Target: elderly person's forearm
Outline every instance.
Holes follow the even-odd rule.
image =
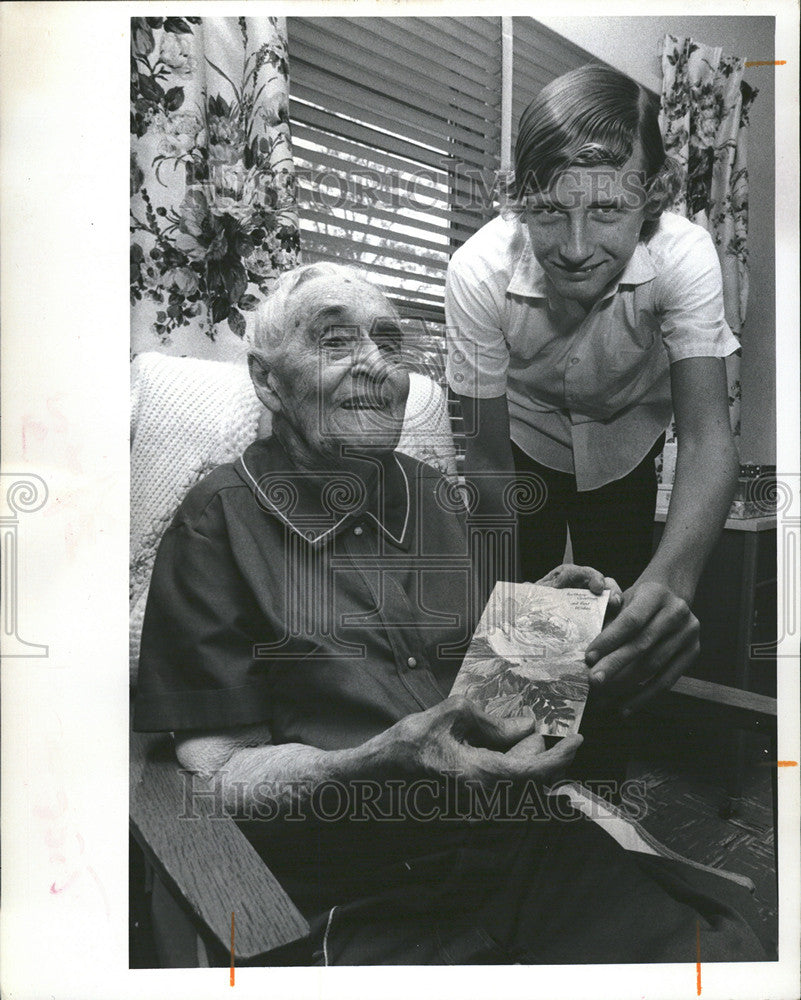
[[[302,744],[271,745],[266,726],[254,726],[212,733],[176,734],[176,755],[183,766],[201,776],[215,781],[221,789],[223,805],[231,814],[243,818],[255,818],[267,811],[270,816],[310,820],[331,819],[320,815],[320,791],[325,785],[336,789],[345,799],[358,793],[360,801],[381,802],[391,783],[402,785],[423,781],[432,788],[447,775],[460,783],[478,783],[490,790],[497,781],[549,783],[562,774],[581,742],[581,737],[568,737],[546,752],[541,738],[534,733],[534,718],[497,719],[484,714],[463,697],[451,697],[427,710],[410,715],[356,747],[339,750],[325,750]]]
[[[219,789],[225,809],[238,818],[253,818],[267,808],[271,816],[315,818],[312,800],[316,790],[328,782],[345,786],[358,780],[379,779],[382,770],[380,756],[370,741],[356,748],[330,751],[302,744],[279,744],[243,745],[243,741],[253,738],[235,731],[210,735],[176,734],[176,754],[181,764],[202,778],[212,780]]]

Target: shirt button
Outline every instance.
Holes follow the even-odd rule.
[[[415,657],[409,657],[407,660],[407,664],[410,669],[413,669],[417,667],[417,661]]]
[[[577,357],[573,357],[570,361],[571,365],[575,365],[579,363],[580,359]]]
[[[360,526],[356,526],[353,530],[354,535],[358,536],[362,535],[364,529]]]

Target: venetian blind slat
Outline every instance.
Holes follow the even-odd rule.
[[[305,259],[332,259],[363,264],[397,300],[422,307],[440,319],[444,305],[445,273],[450,253],[494,214],[491,193],[500,153],[500,18],[301,18],[289,17],[290,117],[298,175],[302,246]]]

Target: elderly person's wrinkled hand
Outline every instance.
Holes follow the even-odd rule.
[[[533,717],[499,718],[489,716],[464,697],[454,696],[425,711],[408,716],[374,739],[375,764],[380,773],[412,780],[419,778],[439,779],[443,774],[455,774],[462,782],[477,782],[490,789],[500,780],[515,782],[535,781],[549,783],[562,776],[582,742],[580,735],[565,736],[551,749],[545,750],[543,738],[534,733],[536,721]]]

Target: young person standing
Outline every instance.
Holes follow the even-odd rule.
[[[635,81],[609,68],[590,64],[562,76],[546,86],[521,117],[515,153],[515,176],[508,210],[486,225],[454,254],[447,275],[446,310],[449,339],[448,380],[461,402],[467,429],[465,474],[477,487],[481,514],[502,511],[504,476],[535,474],[544,487],[539,509],[519,517],[521,577],[533,581],[562,558],[569,526],[574,562],[597,566],[625,587],[622,609],[587,651],[593,684],[627,714],[673,683],[698,654],[697,628],[677,636],[670,626],[691,602],[701,570],[725,520],[737,476],[737,456],[729,424],[724,358],[739,347],[724,318],[720,267],[712,240],[703,229],[665,209],[668,166],[658,125],[658,101]],[[679,438],[675,482],[663,539],[651,555],[656,486],[654,464],[673,413]]]

